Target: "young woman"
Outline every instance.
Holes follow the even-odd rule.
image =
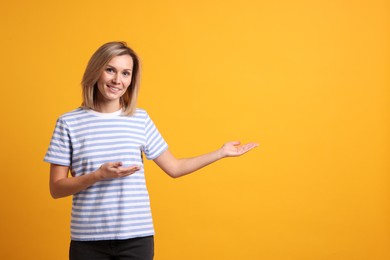
[[[44,160],[50,163],[50,192],[54,199],[73,195],[71,229],[70,259],[140,259],[144,260],[153,259],[154,251],[153,237],[154,233],[148,193],[145,184],[143,161],[143,155],[154,162],[171,177],[176,178],[195,171],[207,165],[225,157],[239,156],[256,147],[256,142],[242,145],[238,142],[228,142],[219,149],[197,157],[182,159],[175,158],[168,149],[168,146],[146,111],[136,107],[140,74],[140,63],[137,54],[123,42],[109,42],[100,47],[93,55],[88,64],[82,80],[83,102],[81,107],[59,117],[46,155]],[[68,177],[69,170],[73,177]]]

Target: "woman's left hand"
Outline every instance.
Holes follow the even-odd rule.
[[[244,154],[254,148],[259,146],[258,144],[253,142],[242,145],[241,146],[239,141],[233,141],[231,142],[225,143],[221,149],[221,153],[222,157],[235,157]]]

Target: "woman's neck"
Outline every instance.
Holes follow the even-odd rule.
[[[121,106],[120,106],[119,102],[99,102],[95,108],[95,109],[97,112],[106,113],[110,113],[115,112],[119,110],[120,110]]]

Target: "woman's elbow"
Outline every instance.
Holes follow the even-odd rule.
[[[52,189],[50,189],[50,194],[53,199],[58,199],[63,197],[61,196],[59,196],[61,195],[57,193],[59,192],[57,192]]]
[[[50,188],[50,194],[53,199],[59,199],[67,196],[68,195],[64,195],[59,189],[54,186],[56,185],[51,185]]]
[[[52,193],[51,195],[52,199],[56,199],[54,200],[59,199],[63,197],[53,195]]]
[[[177,168],[172,168],[168,170],[167,169],[163,171],[167,174],[167,175],[174,179],[184,176],[192,172],[193,171],[186,171],[182,169],[179,168],[181,167],[175,167]]]
[[[166,170],[165,173],[170,177],[174,179],[179,178],[181,176],[178,172],[170,170]]]

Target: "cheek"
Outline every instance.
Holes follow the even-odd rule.
[[[95,91],[98,91],[95,93],[103,94],[105,92],[104,89],[104,85],[103,85],[98,82],[96,88],[95,86]]]
[[[132,80],[131,81],[131,77],[128,81],[127,79],[124,85],[126,86],[127,89],[130,85]]]
[[[104,80],[102,76],[98,79],[97,84],[97,85],[99,89],[103,86],[105,81]]]
[[[104,87],[105,82],[100,78],[97,83],[97,86],[99,90],[103,89]]]
[[[103,84],[111,80],[112,76],[111,76],[108,74],[104,72],[103,72],[99,79],[99,83],[100,82]]]

